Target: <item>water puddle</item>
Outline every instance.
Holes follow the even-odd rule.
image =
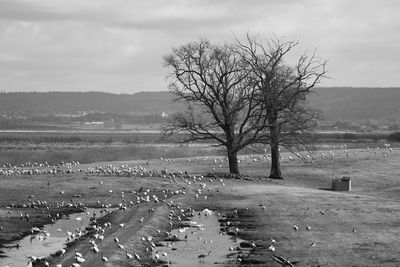
[[[152,258],[154,259],[158,258],[158,261],[166,261],[171,263],[171,266],[178,267],[185,267],[189,266],[193,267],[198,266],[207,266],[211,264],[221,264],[225,263],[229,260],[236,259],[238,251],[236,249],[242,241],[234,236],[227,235],[220,232],[220,225],[218,221],[218,216],[213,213],[206,216],[203,214],[199,215],[198,212],[191,220],[190,227],[186,227],[172,230],[171,235],[176,235],[177,238],[183,241],[165,241],[160,243],[164,246],[157,246],[152,254]]]
[[[28,236],[20,240],[14,242],[7,245],[8,248],[4,248],[7,257],[3,258],[0,258],[0,266],[27,266],[29,259],[27,258],[31,256],[42,257],[46,257],[53,253],[65,248],[67,242],[75,238],[84,233],[85,227],[89,225],[90,221],[90,217],[92,217],[95,212],[98,218],[100,214],[99,209],[87,209],[85,212],[77,213],[64,216],[53,224],[45,225],[41,231]]]

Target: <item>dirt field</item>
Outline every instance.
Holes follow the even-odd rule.
[[[163,261],[151,260],[151,242],[156,243],[165,239],[167,231],[180,226],[179,219],[184,219],[189,207],[198,210],[207,208],[226,216],[231,226],[225,228],[225,233],[234,229],[238,237],[255,244],[249,255],[242,254],[235,248],[226,247],[227,254],[234,254],[226,261],[225,266],[282,266],[271,258],[275,255],[281,256],[292,262],[298,262],[295,266],[399,266],[400,228],[400,172],[399,168],[400,152],[399,147],[385,147],[367,149],[348,149],[341,147],[335,149],[316,152],[312,154],[302,153],[300,158],[287,154],[282,154],[282,169],[285,179],[277,181],[265,178],[270,163],[258,155],[242,157],[240,166],[244,179],[236,179],[221,177],[227,170],[226,160],[222,157],[208,157],[172,159],[156,159],[148,161],[132,161],[65,166],[58,169],[70,172],[51,174],[0,176],[0,201],[1,211],[0,224],[3,228],[0,232],[0,238],[4,245],[8,240],[17,238],[33,226],[48,222],[61,207],[55,208],[57,203],[82,203],[81,206],[98,207],[105,203],[114,207],[120,204],[127,207],[98,219],[99,226],[109,221],[112,225],[104,233],[104,241],[95,240],[100,253],[90,253],[91,246],[88,240],[93,240],[93,232],[72,244],[63,257],[55,256],[47,259],[51,266],[70,266],[76,261],[75,250],[83,254],[86,261],[80,266],[153,266],[164,265]],[[349,192],[330,192],[331,179],[350,175],[353,190]],[[193,258],[193,266],[208,266],[214,264],[206,259],[200,263],[196,255],[187,255]],[[31,207],[21,206],[38,200],[47,201],[47,205]],[[20,212],[31,214],[29,222],[20,218]],[[140,255],[140,260],[127,258],[126,253]],[[114,241],[115,236],[124,248],[119,250]],[[141,239],[149,236],[153,237],[152,242]],[[174,259],[167,257],[162,260],[173,263]],[[102,261],[102,256],[108,257],[109,262]],[[63,212],[69,212],[63,205]],[[147,195],[150,201],[145,201]]]

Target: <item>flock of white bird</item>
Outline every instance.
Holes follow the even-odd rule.
[[[172,201],[168,201],[168,197],[186,193],[184,189],[170,190],[166,189],[151,193],[150,189],[141,189],[137,191],[132,190],[128,192],[120,191],[121,202],[117,206],[119,210],[123,211],[127,210],[130,206],[138,205],[144,203],[152,203],[165,202],[171,209],[169,215],[169,224],[172,230],[174,220],[180,221],[186,216],[185,211],[179,205],[175,205]],[[126,227],[125,222],[116,226],[112,226],[110,222],[107,222],[102,225],[96,224],[96,215],[91,218],[94,223],[89,227],[84,228],[80,227],[71,232],[66,232],[66,243],[73,242],[90,233],[91,237],[87,240],[90,244],[90,252],[94,254],[100,253],[102,262],[108,262],[109,260],[102,252],[98,243],[104,240],[106,231],[113,228],[115,232]],[[155,171],[149,171],[142,166],[135,166],[129,167],[126,165],[116,168],[109,164],[105,168],[97,167],[94,168],[98,170],[102,169],[113,170],[118,173],[123,168],[133,170],[134,173],[140,176],[157,175],[161,177],[169,179],[170,183],[176,182],[180,179],[189,185],[192,184],[198,184],[200,188],[195,191],[197,199],[202,193],[202,189],[206,188],[206,179],[202,176],[197,176],[185,174],[182,172],[169,172],[163,171],[159,173]],[[138,253],[134,251],[131,255],[120,242],[119,238],[114,233],[114,241],[117,249],[124,250],[128,260],[133,260],[140,261],[141,259]],[[34,200],[34,196],[30,196],[29,203],[21,205],[24,207],[43,208],[48,210],[50,207],[46,201]],[[147,252],[154,251],[156,247],[152,236],[141,237]],[[65,207],[86,208],[84,204],[80,202],[67,202],[63,201],[54,205],[54,207]],[[45,258],[39,258],[35,256],[29,256],[29,266],[38,264],[49,265]],[[71,266],[79,266],[87,260],[82,253],[75,251],[75,261]],[[103,208],[99,211],[103,215],[110,212],[111,204],[101,204],[98,200],[97,204]],[[35,227],[31,232],[36,234],[40,233],[47,238],[49,234]],[[109,190],[104,186],[109,196],[120,193]],[[63,248],[58,254],[60,258],[67,252]],[[52,219],[52,223],[63,215],[58,214]],[[144,217],[138,219],[138,223],[144,224]],[[163,253],[161,258],[166,262],[167,254]],[[155,258],[156,262],[161,257],[156,254]],[[29,215],[23,215],[21,212],[21,220]],[[149,208],[149,212],[154,212],[154,208]],[[161,234],[161,230],[157,230],[155,234]],[[171,237],[170,232],[166,232],[167,237]],[[213,179],[208,179],[207,181],[213,181]],[[76,220],[82,219],[78,216]],[[88,211],[87,215],[92,216]],[[104,182],[100,182],[101,187]],[[64,190],[59,193],[64,194]],[[224,185],[221,180],[221,185]],[[55,266],[62,266],[60,264]]]
[[[144,177],[155,176],[169,179],[170,183],[182,181],[188,185],[196,185],[194,197],[208,199],[204,193],[208,183],[219,183],[219,186],[225,186],[223,180],[199,176],[190,175],[183,171],[150,170],[141,165],[131,166],[125,164],[118,166],[109,165],[83,168],[79,168],[81,163],[73,161],[69,163],[60,163],[52,167],[47,163],[26,163],[15,166],[5,163],[0,169],[0,175],[12,175],[75,174],[80,173],[97,175],[101,174],[136,177]],[[152,194],[150,189],[135,191],[130,191],[131,195],[127,197],[125,191],[120,192],[121,201],[118,205],[119,210],[125,210],[130,206],[146,203],[151,203],[165,202],[171,209],[169,216],[171,229],[175,220],[181,221],[185,216],[185,210],[167,199],[173,195],[186,194],[185,187],[181,189],[173,190],[165,190]],[[102,225],[94,224],[86,229],[77,229],[73,232],[67,232],[66,242],[71,242],[91,233],[89,240],[91,253],[100,255],[103,262],[108,262],[109,260],[100,249],[98,243],[104,240],[106,231],[115,227],[119,229],[126,227],[126,223],[114,226],[107,222]],[[350,151],[345,144],[329,150],[319,151],[305,151],[287,157],[288,161],[300,160],[313,163],[317,160],[326,159],[332,161],[339,155],[348,157],[357,155],[357,150]],[[188,163],[202,161],[210,161],[215,165],[211,165],[213,170],[224,167],[227,161],[225,157],[197,157],[187,159]],[[267,154],[259,155],[245,155],[239,157],[239,163],[264,162],[271,160]],[[386,158],[393,150],[390,144],[385,144],[381,147],[371,148],[367,147],[361,150],[376,154],[381,154]],[[116,248],[125,251],[126,259],[140,261],[141,259],[138,253],[134,251],[130,254],[115,234],[114,239]],[[32,197],[23,207],[43,207],[49,210],[50,206],[46,201],[36,200]],[[141,238],[147,251],[154,251],[156,247],[151,236]],[[56,203],[55,207],[69,207],[84,208],[85,204],[78,202],[63,202]],[[75,261],[71,266],[77,267],[86,260],[82,253],[75,251]],[[33,256],[29,256],[29,266],[40,261],[46,266],[50,264],[44,259]],[[110,211],[111,204],[97,202],[102,207],[101,214],[104,215]],[[156,253],[154,258],[157,262],[161,258],[168,262],[166,254],[160,255]],[[29,220],[29,214],[20,213],[21,220]],[[199,260],[205,259],[209,254],[199,254]],[[173,162],[176,160],[160,158],[162,162]],[[61,258],[66,252],[65,248],[58,253]],[[275,252],[274,241],[268,249]],[[108,191],[109,197],[116,193],[110,189]],[[51,221],[59,219],[61,215],[57,214]],[[32,233],[41,231],[40,229],[32,228]],[[140,218],[139,223],[144,223],[144,218]],[[298,230],[298,226],[293,226],[294,230]],[[161,230],[157,230],[156,234],[161,234]],[[95,215],[92,221],[96,222]],[[265,210],[265,205],[260,207]],[[307,230],[312,229],[307,225]],[[155,209],[149,209],[150,213]],[[64,194],[64,190],[59,193]],[[44,232],[44,237],[48,234]],[[171,234],[167,232],[167,237]]]
[[[111,164],[104,166],[98,166],[83,168],[77,168],[73,166],[80,165],[79,161],[73,161],[71,162],[61,162],[55,165],[51,165],[47,162],[41,163],[34,163],[28,162],[17,165],[13,165],[9,163],[3,164],[0,168],[0,175],[10,176],[11,175],[38,175],[77,174],[79,173],[89,175],[111,175],[140,177],[159,176],[161,175],[159,170],[148,170],[143,166],[128,166],[128,164],[122,165],[118,167]],[[346,157],[356,156],[358,152],[354,149],[352,153],[347,147],[347,145],[333,145],[331,150],[303,151],[299,153],[293,153],[285,158],[281,157],[282,160],[294,161],[297,159],[312,163],[319,159],[328,159],[332,162],[342,151]],[[206,156],[186,159],[188,163],[196,163],[200,161],[213,161],[212,170],[215,171],[219,168],[226,168],[228,160],[226,157],[211,157]],[[265,149],[265,154],[256,154],[239,156],[238,162],[250,164],[252,162],[269,162],[272,160]],[[386,158],[393,150],[390,144],[386,143],[374,148],[366,147],[358,151],[368,151],[375,154],[379,154]],[[164,158],[159,159],[166,163],[175,162],[175,159]]]

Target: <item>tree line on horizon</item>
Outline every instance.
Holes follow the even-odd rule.
[[[56,116],[60,114],[70,114],[77,115],[87,113],[133,114],[142,115],[147,114],[160,115],[164,112],[168,114],[174,112],[182,110],[184,106],[171,103],[172,95],[169,91],[159,91],[157,92],[145,92],[123,95],[100,92],[35,92],[16,92],[0,93],[0,116],[18,119],[19,115],[26,117],[48,116]],[[337,122],[360,127],[374,124],[382,129],[400,124],[399,114],[400,110],[400,88],[332,87],[328,88],[316,86],[313,94],[308,96],[309,106],[319,110],[326,122],[333,123]]]

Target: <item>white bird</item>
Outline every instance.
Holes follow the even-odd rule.
[[[66,252],[66,250],[64,249],[62,249],[60,255],[61,258]]]
[[[79,263],[82,263],[86,261],[83,257],[76,257],[76,261]]]
[[[114,235],[114,242],[119,243],[119,239]]]
[[[79,252],[77,252],[76,248],[75,251],[75,255],[76,257],[80,257],[83,258],[83,255]]]
[[[156,262],[157,263],[160,257],[158,253],[156,253],[154,257],[154,258]]]
[[[140,261],[141,260],[139,255],[135,252],[134,251],[134,256],[136,260]]]
[[[102,258],[101,258],[103,262],[108,262],[109,260],[107,257],[103,256],[103,252],[101,255],[102,255]]]
[[[95,253],[98,253],[99,251],[99,247],[98,249],[97,245],[95,245],[91,247],[91,251]]]
[[[129,260],[133,259],[133,256],[126,251],[126,256]]]
[[[299,226],[294,225],[293,228],[296,232],[299,228],[297,227]]]

